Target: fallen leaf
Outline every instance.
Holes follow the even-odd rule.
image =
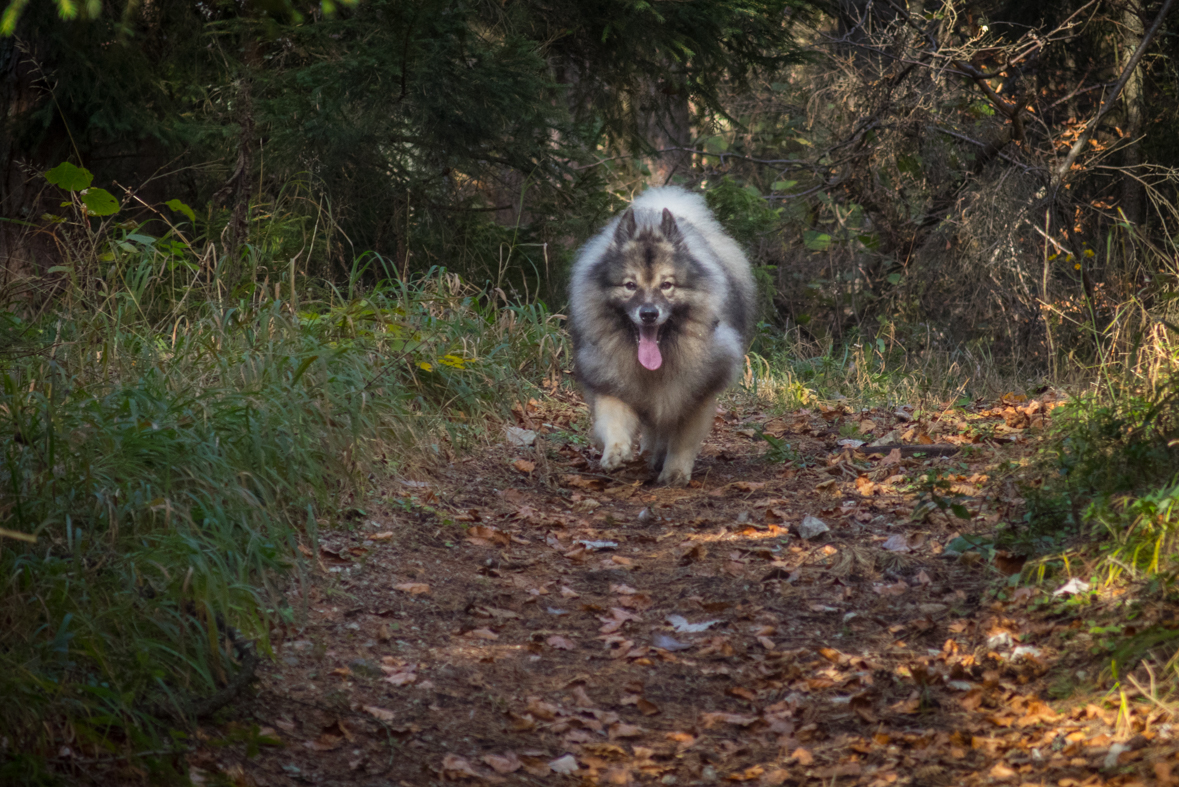
[[[1090,591],[1090,584],[1074,577],[1053,592],[1053,596],[1059,596],[1076,595]]]
[[[531,697],[526,708],[527,712],[543,721],[551,721],[555,720],[560,710],[559,706],[542,700],[538,697]]]
[[[619,722],[609,727],[609,736],[611,740],[618,739],[642,737],[643,731],[641,728],[635,725]]]
[[[562,636],[554,635],[545,640],[547,644],[554,648],[561,650],[572,650],[577,648],[576,644],[572,641]]]
[[[429,585],[426,583],[407,582],[394,585],[394,589],[416,595],[419,594],[424,594],[429,592]]]
[[[657,648],[673,652],[691,649],[692,645],[680,642],[671,637],[664,634],[656,634],[653,639],[653,645]]]
[[[364,705],[362,707],[363,710],[379,720],[384,721],[389,721],[393,719],[395,715],[393,711],[376,706]]]
[[[814,762],[814,757],[806,748],[799,747],[791,754],[791,758],[804,767],[812,765]]]
[[[513,460],[512,467],[518,472],[525,474],[531,474],[535,469],[535,463],[531,461],[522,459]]]
[[[646,716],[657,715],[661,713],[660,708],[652,702],[644,698],[639,698],[636,704],[636,706],[641,713]]]
[[[499,545],[506,546],[511,543],[511,538],[508,534],[493,527],[481,525],[477,525],[468,528],[466,540],[470,543],[481,546]]]
[[[487,628],[479,628],[466,632],[463,636],[491,641],[499,639],[499,635]]]
[[[789,771],[780,768],[769,771],[762,775],[759,781],[759,787],[778,787],[784,784],[789,777]]]
[[[523,764],[515,753],[509,752],[505,755],[491,754],[485,755],[480,759],[498,773],[505,774],[512,773],[521,768]]]
[[[697,633],[702,632],[714,625],[721,622],[720,620],[714,620],[693,624],[688,622],[683,616],[677,615],[669,615],[666,619],[677,633]]]
[[[704,728],[707,729],[719,723],[731,724],[743,727],[747,727],[759,721],[760,716],[746,715],[723,712],[707,712],[700,715],[701,723]]]
[[[570,775],[576,773],[578,769],[577,761],[572,754],[567,754],[549,762],[548,767],[553,771],[559,774],[566,775]]]
[[[468,777],[481,778],[480,774],[476,771],[468,760],[453,754],[448,754],[442,759],[441,769],[444,776],[448,778],[455,778]]]

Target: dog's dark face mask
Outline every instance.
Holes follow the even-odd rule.
[[[682,237],[672,214],[664,209],[660,227],[638,228],[633,211],[628,209],[620,219],[613,241],[617,256],[609,280],[610,299],[625,316],[637,338],[637,359],[642,366],[653,371],[662,367],[664,359],[660,346],[672,315],[688,305],[683,297],[689,274],[682,261],[681,249]]]

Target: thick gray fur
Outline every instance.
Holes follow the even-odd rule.
[[[633,442],[636,432],[660,483],[687,485],[700,447],[712,426],[717,395],[735,379],[741,368],[754,321],[755,291],[751,268],[739,245],[725,233],[700,195],[675,187],[649,189],[582,248],[574,264],[569,291],[571,327],[577,376],[592,411],[594,437],[603,451],[601,465],[607,472],[634,458]],[[649,369],[639,360],[639,337],[642,330],[658,332],[659,368]]]

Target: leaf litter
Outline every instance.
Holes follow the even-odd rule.
[[[596,455],[566,438],[580,413],[570,396],[516,408],[542,454],[521,454],[531,436],[505,428],[508,439],[431,473],[420,487],[390,480],[373,499],[340,502],[365,509],[373,532],[326,531],[316,574],[287,591],[297,619],[272,633],[275,654],[250,701],[236,705],[225,727],[204,729],[204,740],[233,741],[228,728],[264,728],[279,746],[211,745],[190,754],[192,768],[253,785],[603,784],[898,785],[1176,785],[1178,744],[1158,708],[1050,699],[1054,681],[1083,663],[1066,638],[1077,622],[1035,612],[1052,591],[1024,586],[996,596],[1006,557],[990,546],[994,524],[1018,515],[1022,501],[994,477],[996,465],[1028,456],[1055,403],[1050,397],[930,415],[908,408],[859,412],[840,404],[778,416],[732,410],[719,416],[688,490],[651,487],[639,462],[612,475],[596,474]],[[789,440],[806,466],[786,467],[765,461],[759,431]],[[946,480],[954,507],[926,505],[916,480],[932,473]],[[843,423],[880,437],[873,446],[840,444]],[[1059,588],[1060,599],[1089,590],[1078,581]]]

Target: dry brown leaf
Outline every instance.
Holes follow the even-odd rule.
[[[814,758],[810,751],[799,746],[791,755],[791,759],[797,762],[804,767],[812,765],[814,762]]]
[[[466,540],[470,543],[481,546],[499,545],[504,546],[511,544],[511,539],[510,535],[493,527],[482,525],[477,525],[468,528]]]
[[[530,697],[526,710],[530,714],[535,717],[544,721],[552,721],[556,719],[557,715],[561,712],[559,706],[545,701],[538,697]]]
[[[466,632],[464,636],[472,638],[493,641],[499,639],[499,635],[487,628],[480,628]]]
[[[545,642],[552,647],[561,650],[572,650],[577,648],[576,644],[571,640],[559,635],[554,635],[547,638]]]
[[[642,729],[636,725],[627,724],[622,722],[618,722],[609,727],[608,733],[611,740],[641,737],[643,733]]]
[[[760,717],[756,716],[722,712],[706,712],[701,715],[701,725],[706,729],[721,723],[730,724],[743,727],[747,727],[758,721]]]
[[[790,775],[788,770],[779,768],[767,772],[761,776],[759,783],[759,787],[778,787],[786,782]]]
[[[517,459],[512,463],[512,467],[518,472],[525,474],[531,474],[535,469],[535,463],[531,461],[522,459]]]
[[[453,754],[448,754],[442,759],[441,770],[444,777],[451,779],[466,777],[482,778],[478,771],[476,771],[469,761],[463,758]]]
[[[605,487],[605,483],[602,479],[570,474],[560,476],[560,483],[564,486],[589,490],[594,491],[602,491]]]
[[[514,752],[509,752],[503,755],[493,754],[485,755],[480,759],[498,773],[505,774],[512,773],[524,766],[518,756]]]
[[[367,705],[363,705],[361,709],[379,720],[384,721],[389,721],[393,719],[395,715],[393,711],[376,706]]]
[[[416,595],[419,594],[424,594],[429,592],[429,585],[426,583],[409,582],[393,585],[394,589]]]
[[[637,701],[636,706],[642,714],[647,716],[661,714],[659,707],[652,702],[644,698],[641,698]]]
[[[991,778],[999,780],[1006,780],[1011,779],[1017,776],[1017,772],[1013,769],[1002,762],[997,762],[988,773]]]

